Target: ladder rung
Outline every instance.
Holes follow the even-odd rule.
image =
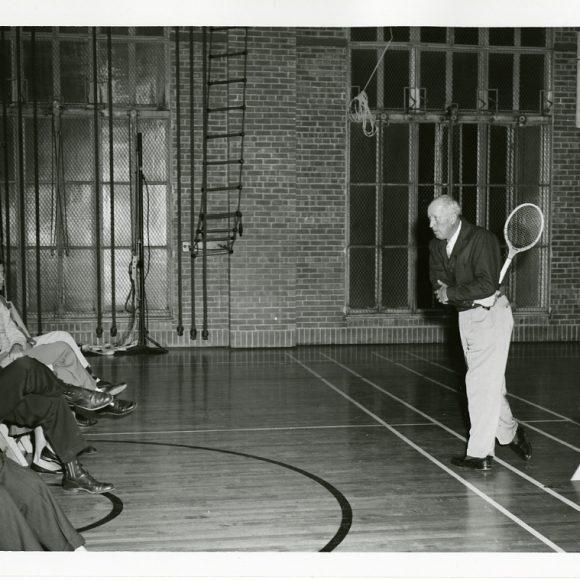
[[[235,238],[231,236],[226,237],[220,236],[221,237],[217,237],[209,236],[209,235],[205,238],[207,242],[228,242],[234,240]],[[203,240],[203,236],[200,235],[200,238],[196,237],[195,241],[199,242],[199,241]]]
[[[235,137],[242,137],[244,136],[244,132],[238,132],[224,133],[208,134],[206,139],[210,140],[215,139],[219,139]]]
[[[210,187],[205,189],[206,192],[230,191],[235,190],[239,190],[243,189],[241,184],[237,184],[237,185],[224,186],[218,187]]]
[[[211,166],[224,165],[243,164],[243,160],[241,159],[239,160],[235,160],[215,161],[207,161],[203,163],[206,165],[213,165]]]
[[[244,78],[240,77],[241,78],[235,78],[222,80],[212,81],[208,81],[208,86],[221,85],[231,84],[238,83],[246,83],[248,79]]]
[[[241,217],[241,213],[237,212],[222,212],[220,213],[211,213],[206,215],[204,219],[220,219],[237,217]]]
[[[247,106],[243,105],[235,105],[237,106],[232,106],[213,108],[207,108],[207,111],[209,114],[217,112],[224,112],[236,110],[245,110]]]
[[[244,51],[228,52],[209,54],[210,59],[218,59],[230,57],[234,57],[247,55],[247,50],[242,50]]]
[[[231,237],[232,229],[230,228],[225,229],[221,228],[219,229],[214,229],[207,231],[208,235],[217,234],[230,234],[224,239],[228,239]],[[199,231],[197,234],[202,235],[202,231]]]

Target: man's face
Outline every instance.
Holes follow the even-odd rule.
[[[444,239],[449,239],[454,232],[457,221],[455,214],[450,209],[443,205],[436,202],[434,202],[429,206],[428,211],[429,225],[433,232],[436,238],[443,240]]]

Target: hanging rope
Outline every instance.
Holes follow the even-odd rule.
[[[110,206],[110,243],[111,263],[110,267],[111,271],[111,303],[112,321],[110,330],[110,334],[113,338],[117,335],[116,316],[116,276],[115,233],[115,193],[114,170],[114,145],[113,103],[112,52],[112,34],[111,27],[107,28],[107,85],[109,141],[109,184]]]
[[[365,136],[372,137],[376,134],[376,119],[369,106],[366,90],[368,86],[375,74],[387,51],[393,39],[392,28],[390,28],[390,38],[366,83],[362,90],[350,101],[348,111],[349,117],[351,121],[362,123],[362,129]]]
[[[94,144],[95,198],[95,248],[96,270],[96,299],[97,321],[96,334],[98,338],[101,338],[103,333],[102,322],[102,299],[101,244],[101,185],[100,178],[99,123],[98,100],[98,81],[97,72],[98,60],[97,29],[93,26],[92,31],[93,99],[94,123]]]
[[[189,86],[190,108],[190,128],[189,132],[190,144],[190,276],[191,298],[191,317],[190,340],[196,340],[197,334],[195,308],[196,295],[195,292],[195,259],[193,249],[195,234],[195,181],[194,177],[195,169],[195,118],[194,81],[195,68],[194,67],[194,42],[193,27],[189,27],[189,57],[190,63]]]
[[[33,72],[31,80],[31,86],[33,105],[33,151],[35,206],[35,252],[36,274],[36,301],[37,323],[37,334],[42,335],[42,314],[41,291],[40,233],[40,202],[39,179],[38,140],[38,106],[36,76],[36,40],[35,27],[31,32],[30,47],[31,45],[31,67]]]
[[[182,315],[182,226],[181,222],[182,218],[181,203],[181,115],[180,111],[181,107],[180,61],[179,31],[179,27],[174,27],[175,43],[175,68],[176,90],[176,157],[177,199],[177,295],[178,319],[177,332],[178,336],[182,336],[184,331]]]

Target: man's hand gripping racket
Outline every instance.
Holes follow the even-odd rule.
[[[500,285],[515,255],[531,248],[537,243],[541,236],[544,226],[544,217],[542,212],[539,207],[531,203],[525,203],[518,206],[511,212],[506,221],[504,228],[504,235],[508,248],[508,256],[502,268],[499,279]]]

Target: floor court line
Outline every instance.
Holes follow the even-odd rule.
[[[401,363],[394,361],[383,355],[373,352],[374,355],[404,369],[446,389],[465,396],[461,391],[434,379]],[[559,443],[563,446],[567,447],[575,451],[580,452],[580,449],[571,444],[552,435],[536,427],[529,425],[528,422],[521,420],[520,422],[546,437]],[[547,412],[550,412],[548,410],[538,406],[539,405],[533,405]],[[576,424],[575,421],[564,418],[568,422]]]
[[[381,392],[407,407],[426,419],[431,421],[455,437],[466,442],[466,438],[456,432],[442,423],[381,387],[347,366],[337,361],[326,355],[322,355],[326,358]],[[495,461],[546,493],[552,496],[575,510],[580,512],[580,506],[574,502],[554,491],[535,479],[496,456]],[[380,357],[416,374],[423,376],[399,363],[394,362],[383,356]]]
[[[326,379],[291,354],[286,354],[312,375],[374,419],[393,434],[459,482],[512,521],[549,547],[557,552],[566,552],[562,548],[553,542],[538,531],[505,508],[500,504],[449,468],[437,459],[360,403],[345,393]],[[325,355],[325,357],[341,366],[344,366]]]
[[[508,391],[507,396],[519,400],[564,420],[575,424],[580,425],[580,423],[571,418],[558,413],[522,397],[509,392]],[[463,375],[455,370],[415,354],[408,351],[406,353],[418,359],[458,375]],[[372,353],[378,356],[382,356],[376,353]]]
[[[355,425],[350,424],[346,425],[331,425],[321,426],[317,425],[303,426],[265,427],[243,428],[217,429],[170,430],[154,431],[101,432],[83,433],[89,437],[93,436],[144,435],[191,434],[242,432],[286,431],[312,430],[325,429],[343,429],[376,428],[381,426],[376,424],[361,424]],[[394,424],[392,425],[402,427],[417,426],[427,426],[432,425],[432,422],[419,422]]]

